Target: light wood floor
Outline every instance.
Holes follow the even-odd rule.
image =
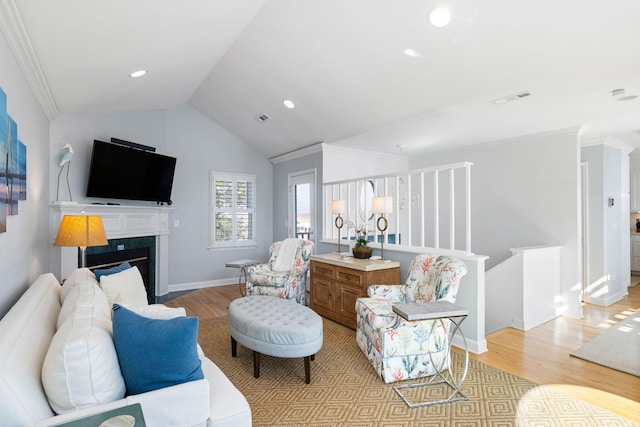
[[[607,307],[584,304],[583,309],[584,319],[560,317],[526,332],[508,328],[487,336],[488,352],[471,357],[539,384],[551,384],[565,392],[640,422],[640,378],[569,356],[570,353],[640,307],[640,285],[629,288],[629,295],[622,300]],[[197,290],[164,303],[173,307],[185,307],[188,315],[205,319],[227,316],[229,302],[241,296],[239,286],[235,284]],[[632,282],[640,280],[634,276]]]

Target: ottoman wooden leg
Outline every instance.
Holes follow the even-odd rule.
[[[231,339],[231,347],[232,357],[236,357],[237,355],[237,342],[232,336]]]
[[[260,353],[253,351],[254,372],[254,378],[259,378],[260,372]]]
[[[314,357],[312,356],[306,356],[305,358],[304,356],[305,376],[305,380],[306,384],[310,384],[310,360]]]

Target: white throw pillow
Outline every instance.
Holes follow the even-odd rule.
[[[166,320],[181,317],[186,317],[186,312],[185,308],[181,307],[174,308],[166,306],[162,304],[153,304],[145,306],[129,306],[126,304],[120,304],[123,306],[141,316],[153,319]]]
[[[59,414],[110,402],[123,398],[125,394],[125,385],[121,372],[111,332],[111,322],[98,317],[87,317],[76,310],[62,325],[53,338],[42,367],[42,382],[51,408]]]
[[[68,293],[60,310],[56,329],[60,329],[64,323],[72,314],[76,317],[95,317],[108,322],[111,320],[111,308],[105,295],[94,280],[89,280],[79,283]]]
[[[60,296],[60,302],[63,303],[67,296],[73,288],[82,282],[88,281],[92,281],[98,283],[93,272],[87,268],[78,268],[71,273],[66,279],[63,284]]]
[[[100,281],[100,286],[106,295],[110,308],[114,303],[118,303],[132,307],[144,306],[148,306],[147,295],[143,280],[138,268],[134,267],[115,274],[101,276]]]

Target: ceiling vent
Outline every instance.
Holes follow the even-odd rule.
[[[263,123],[269,120],[270,118],[271,117],[266,114],[263,114],[257,117],[258,121]]]
[[[531,93],[526,91],[525,92],[521,92],[516,94],[509,95],[501,98],[496,99],[492,101],[491,102],[495,104],[503,104],[512,101],[525,98],[531,95]]]

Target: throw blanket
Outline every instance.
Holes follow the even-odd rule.
[[[292,270],[297,250],[299,243],[299,239],[291,238],[286,238],[282,243],[279,250],[278,255],[276,259],[273,264],[272,270],[278,272],[283,272]]]

